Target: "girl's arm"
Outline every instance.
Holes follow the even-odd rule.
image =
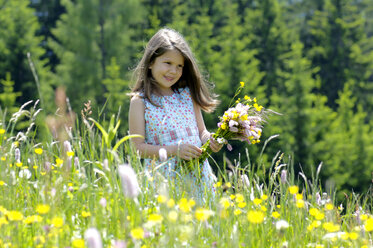
[[[130,103],[129,118],[129,130],[130,134],[138,134],[144,137],[144,138],[133,138],[132,141],[136,148],[142,158],[159,158],[159,150],[162,148],[166,149],[168,156],[179,156],[180,158],[188,160],[199,157],[201,155],[201,151],[198,147],[188,144],[172,145],[166,146],[152,145],[145,143],[145,107],[144,103],[140,96],[133,96]]]
[[[194,110],[196,118],[198,128],[201,141],[202,141],[202,144],[206,143],[208,139],[209,140],[210,138],[210,148],[211,148],[213,152],[219,152],[223,145],[221,144],[220,144],[212,138],[212,134],[207,130],[205,125],[201,111],[201,108],[194,102],[193,101],[194,106]]]

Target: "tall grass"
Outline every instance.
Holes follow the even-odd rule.
[[[324,193],[318,178],[319,169],[310,179],[301,174],[302,180],[296,180],[290,161],[284,154],[277,153],[269,167],[259,160],[254,163],[246,153],[246,159],[239,157],[235,165],[226,163],[232,169],[220,171],[215,186],[215,194],[207,193],[205,198],[199,198],[188,193],[188,180],[169,180],[156,172],[149,174],[144,171],[140,160],[128,141],[117,133],[119,122],[113,117],[107,128],[93,119],[83,118],[72,130],[63,128],[67,138],[49,136],[39,144],[35,138],[38,130],[35,121],[39,111],[36,104],[29,103],[13,115],[9,123],[2,122],[0,126],[0,247],[95,247],[92,236],[99,235],[105,247],[372,247],[373,220],[371,192],[365,195],[351,195],[341,204],[334,202],[334,192]],[[30,120],[30,128],[22,132],[16,132],[14,128],[20,115],[26,115]],[[134,170],[137,176],[124,179],[119,176],[118,170],[128,163]],[[218,161],[221,167],[225,167],[225,161]],[[137,181],[140,190],[133,188]],[[94,227],[99,233],[90,232]]]

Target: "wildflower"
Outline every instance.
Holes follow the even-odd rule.
[[[0,227],[5,224],[8,224],[7,218],[5,217],[0,217]]]
[[[328,210],[333,210],[334,206],[332,205],[334,204],[328,203],[325,205],[325,209]]]
[[[193,228],[187,225],[184,225],[179,227],[180,228],[180,232],[179,237],[178,237],[181,242],[185,242],[191,239],[193,232]]]
[[[359,237],[358,233],[354,232],[350,232],[352,233],[349,233],[349,239],[353,240],[357,240],[358,236]]]
[[[200,221],[206,221],[209,217],[213,215],[215,213],[211,210],[202,208],[200,208],[196,210],[195,215],[196,219]]]
[[[72,151],[71,145],[69,141],[67,140],[65,141],[64,142],[64,150],[65,152],[69,152]]]
[[[278,230],[287,229],[289,227],[289,223],[287,221],[283,220],[280,220],[276,222],[276,229]]]
[[[253,201],[254,204],[256,205],[260,205],[262,202],[262,200],[257,198],[256,197]]]
[[[157,214],[150,214],[148,218],[148,221],[156,224],[159,224],[163,221],[163,217],[161,215]]]
[[[371,217],[365,221],[365,231],[369,232],[373,231],[373,218]]]
[[[100,205],[104,208],[105,208],[107,204],[107,200],[105,198],[101,198],[99,202]]]
[[[57,167],[61,167],[63,163],[63,160],[59,158],[56,158],[56,165]]]
[[[41,216],[37,215],[31,215],[33,216],[28,216],[25,220],[24,218],[24,223],[27,224],[31,224],[36,222],[40,222],[44,219]]]
[[[272,212],[272,217],[274,217],[276,219],[280,217],[280,215],[277,211],[273,211],[275,212]]]
[[[250,186],[250,182],[248,176],[246,174],[242,174],[244,175],[241,175],[241,179],[245,187],[246,186],[248,189]]]
[[[302,200],[303,199],[303,195],[301,194],[296,194],[296,198],[295,196],[296,200]]]
[[[335,232],[339,230],[340,229],[339,226],[331,222],[325,222],[322,226],[326,231],[331,232]]]
[[[292,194],[297,194],[299,190],[298,186],[290,186],[288,189],[291,195]]]
[[[20,162],[21,157],[19,156],[21,156],[19,148],[16,148],[14,152],[15,152],[15,160],[18,162]]]
[[[40,214],[45,214],[49,212],[50,210],[50,206],[45,204],[39,204],[36,208],[36,212],[38,212]]]
[[[91,213],[83,210],[82,213],[82,217],[86,218],[91,216]]]
[[[231,196],[230,194],[230,199],[233,200],[234,200],[236,196],[232,194]]]
[[[240,208],[242,208],[246,207],[247,203],[245,202],[240,202],[236,205]]]
[[[296,203],[296,207],[299,208],[304,208],[305,204],[306,203],[302,200],[297,200]]]
[[[82,239],[76,239],[72,241],[72,247],[75,248],[84,248],[84,240]]]
[[[23,220],[23,214],[21,212],[17,211],[10,211],[6,213],[6,215],[8,219],[8,220],[13,221],[19,221]]]
[[[281,173],[281,183],[285,184],[287,181],[287,171],[286,170],[282,170]]]
[[[159,203],[165,203],[167,199],[166,196],[162,195],[158,195],[157,200]]]
[[[32,175],[32,173],[27,169],[22,169],[19,173],[19,177],[22,178],[30,179]]]
[[[87,243],[88,248],[102,248],[103,246],[101,236],[99,232],[96,228],[90,228],[86,230],[84,234],[84,237]]]
[[[163,162],[167,161],[167,153],[166,149],[162,148],[160,149],[159,150],[159,159],[162,163]]]
[[[243,212],[239,209],[235,209],[234,212],[235,217],[236,216],[241,214]]]
[[[140,188],[137,179],[136,174],[132,167],[128,165],[120,165],[118,169],[120,177],[121,177],[122,188],[125,196],[129,198],[136,198],[140,192]]]
[[[170,208],[174,207],[175,205],[175,201],[173,199],[169,199],[167,202],[167,206]]]
[[[263,222],[264,220],[264,213],[260,211],[256,211],[250,210],[247,215],[248,221],[252,223],[259,224]]]
[[[230,202],[228,198],[222,197],[224,198],[221,198],[219,202],[221,206],[225,209],[229,208],[230,204]]]
[[[39,155],[41,155],[43,153],[43,149],[41,148],[35,148],[34,152]]]
[[[1,161],[5,161],[6,159],[6,157],[2,156],[1,159]]]
[[[6,185],[6,183],[4,181],[0,180],[0,186]]]
[[[220,181],[214,184],[215,189],[216,188],[223,186],[222,185],[222,183]]]
[[[261,197],[262,200],[264,201],[268,199],[268,196],[265,194],[264,193]]]
[[[173,210],[169,212],[168,215],[168,219],[172,222],[176,222],[178,217],[178,213],[175,211]]]
[[[241,81],[240,84],[241,87],[243,88],[245,85],[245,83]]]
[[[139,228],[135,228],[131,230],[131,236],[135,239],[140,240],[138,239],[143,239],[144,237],[144,230],[142,228],[138,227]]]
[[[192,199],[188,201],[186,198],[181,198],[178,204],[178,205],[181,211],[185,212],[186,213],[190,212],[192,207],[195,205],[195,201]]]
[[[0,135],[3,135],[5,133],[5,129],[1,128],[0,131]]]
[[[63,226],[64,222],[64,220],[60,217],[54,217],[51,221],[52,225],[57,228],[59,228]]]
[[[73,157],[75,155],[74,151],[67,151],[66,154],[68,157]]]

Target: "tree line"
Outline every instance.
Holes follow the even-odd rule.
[[[211,131],[215,129],[218,118],[227,107],[240,81],[246,82],[243,94],[257,97],[260,104],[282,114],[270,116],[265,126],[262,141],[275,134],[281,135],[269,143],[264,156],[269,168],[272,159],[278,151],[285,154],[284,162],[293,163],[295,170],[311,175],[322,161],[321,177],[325,185],[342,190],[360,192],[368,190],[372,186],[373,158],[372,120],[373,97],[373,0],[319,0],[315,1],[297,0],[189,0],[94,0],[90,1],[76,0],[0,0],[0,94],[1,108],[11,107],[16,103],[20,105],[30,99],[41,99],[46,113],[53,113],[56,108],[54,104],[54,88],[64,86],[73,108],[77,113],[89,99],[97,113],[102,112],[107,116],[118,113],[122,122],[122,133],[127,131],[127,116],[132,70],[139,60],[147,41],[161,27],[171,27],[181,32],[190,43],[206,79],[213,83],[221,103],[215,113],[203,115],[207,126]],[[249,147],[233,142],[234,151],[224,154],[233,164],[240,152],[242,162],[246,161],[244,149],[248,148],[251,160],[256,160],[262,146]],[[35,83],[35,76],[30,69],[30,62],[35,66],[39,82]],[[218,161],[223,161],[222,153],[215,156]]]

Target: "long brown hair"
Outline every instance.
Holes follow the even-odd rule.
[[[179,88],[189,87],[193,99],[205,112],[212,112],[219,103],[216,99],[216,95],[212,93],[211,88],[207,85],[210,83],[204,80],[201,73],[198,68],[197,63],[188,44],[180,33],[172,29],[166,28],[162,28],[151,38],[146,47],[142,58],[134,71],[134,78],[135,84],[132,90],[132,95],[142,92],[145,98],[154,105],[156,105],[151,99],[151,94],[159,91],[158,83],[153,78],[149,67],[154,61],[158,57],[170,50],[176,49],[181,53],[184,58],[184,65],[181,78],[171,87],[173,91],[178,91]]]

